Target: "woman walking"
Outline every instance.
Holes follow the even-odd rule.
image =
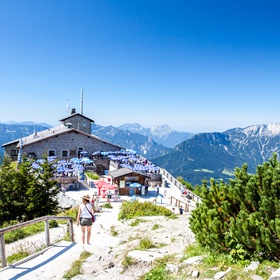
[[[89,195],[85,195],[83,196],[82,197],[82,203],[80,204],[77,219],[77,223],[78,227],[80,223],[81,226],[82,234],[82,243],[85,244],[85,235],[87,235],[87,244],[90,244],[91,231],[92,221],[92,216],[94,215],[94,211],[92,208],[90,201],[90,197]]]

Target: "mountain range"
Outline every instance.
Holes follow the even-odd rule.
[[[279,153],[280,147],[280,123],[273,123],[266,125],[254,125],[244,128],[234,128],[221,133],[200,133],[185,141],[176,146],[171,152],[166,155],[153,159],[154,163],[169,171],[175,177],[180,176],[193,184],[200,184],[202,180],[211,178],[227,180],[234,177],[234,172],[236,167],[241,167],[244,163],[248,163],[248,172],[255,173],[256,167],[264,162],[269,160],[274,152]]]
[[[98,137],[127,149],[132,149],[150,160],[155,164],[165,169],[175,177],[181,176],[187,181],[193,184],[201,184],[201,180],[208,180],[211,178],[227,180],[234,177],[234,171],[236,167],[241,167],[244,163],[248,163],[248,171],[254,173],[257,166],[270,158],[274,152],[279,152],[280,146],[280,123],[275,123],[264,125],[254,125],[244,128],[233,128],[223,132],[204,133],[194,134],[187,132],[178,132],[173,130],[166,125],[148,128],[145,128],[135,122],[134,124],[125,124],[119,127],[92,125],[92,133]],[[51,126],[24,122],[26,123],[8,124],[0,123],[0,144],[2,144],[31,134],[35,131],[40,131],[48,128]]]

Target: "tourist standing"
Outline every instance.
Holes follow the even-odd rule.
[[[90,244],[91,231],[92,223],[92,216],[94,215],[94,211],[90,202],[90,197],[89,195],[85,195],[83,196],[82,197],[82,202],[79,207],[77,219],[77,224],[78,226],[81,225],[82,235],[82,243],[85,244],[85,234],[86,236],[87,244]]]
[[[159,194],[159,190],[160,186],[157,184],[156,188],[157,196]]]
[[[183,210],[182,206],[180,206],[179,211],[180,215],[183,215]]]

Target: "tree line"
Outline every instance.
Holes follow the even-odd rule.
[[[1,166],[0,167],[0,227],[6,222],[16,220],[20,221],[25,220],[30,220],[42,216],[55,214],[58,208],[58,203],[56,196],[60,190],[56,186],[56,182],[53,178],[53,172],[54,174],[53,166],[45,158],[40,169],[32,169],[32,160],[24,159],[16,169],[15,164],[7,158],[4,158]]]

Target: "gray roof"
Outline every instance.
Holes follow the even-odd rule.
[[[49,129],[37,132],[36,131],[32,134],[28,136],[22,138],[23,143],[23,147],[34,143],[38,141],[41,141],[62,134],[73,131],[82,134],[86,136],[90,136],[91,138],[96,139],[103,142],[119,148],[122,148],[119,146],[111,143],[91,134],[88,134],[79,130],[77,130],[73,128],[69,128],[63,125],[58,126],[50,128]],[[2,147],[4,147],[14,143],[18,142],[17,146],[19,149],[20,139],[19,139],[3,144]]]
[[[110,171],[108,175],[109,175],[114,178],[122,177],[123,176],[133,174],[137,174],[147,177],[151,177],[145,173],[140,172],[132,170],[128,168],[121,168],[116,170]]]
[[[72,114],[66,117],[59,120],[60,121],[64,121],[68,119],[72,118],[76,116],[80,116],[84,118],[85,119],[86,119],[91,122],[94,123],[95,123],[95,121],[79,113],[76,113]]]

